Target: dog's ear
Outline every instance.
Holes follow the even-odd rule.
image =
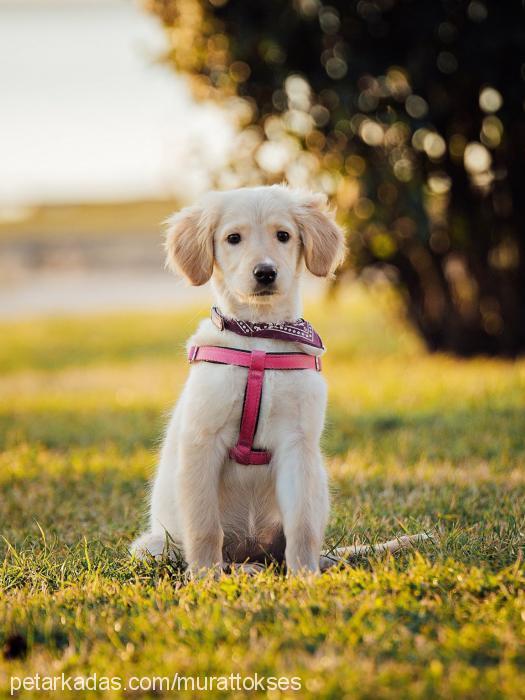
[[[182,275],[194,286],[204,285],[210,278],[212,274],[214,261],[213,236],[216,220],[215,212],[212,208],[200,205],[195,205],[184,209],[170,217],[166,222],[167,227],[165,240],[166,264],[171,270]]]
[[[346,253],[344,234],[342,230],[335,221],[333,214],[328,207],[325,194],[301,193],[297,197],[297,202],[295,208],[295,218],[299,228],[304,250],[305,262],[308,269],[312,274],[321,277],[326,277],[332,274],[343,261]]]

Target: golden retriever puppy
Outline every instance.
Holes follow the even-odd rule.
[[[196,205],[182,210],[169,220],[166,242],[167,263],[194,286],[211,281],[216,304],[212,317],[203,321],[188,342],[191,366],[189,377],[169,422],[151,495],[149,529],[131,545],[136,556],[169,554],[170,546],[181,547],[191,573],[234,565],[261,564],[269,560],[285,563],[289,572],[318,570],[364,549],[357,547],[337,551],[334,557],[320,557],[329,508],[327,479],[319,444],[324,422],[327,390],[318,359],[324,349],[316,333],[301,317],[300,281],[306,268],[316,276],[329,277],[344,259],[344,235],[327,208],[325,196],[276,186],[209,193]],[[396,540],[376,547],[394,550],[404,543]]]

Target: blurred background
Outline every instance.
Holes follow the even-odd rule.
[[[525,208],[521,188],[525,149],[525,28],[522,3],[493,3],[483,0],[363,0],[355,1],[279,0],[251,3],[233,0],[0,0],[0,83],[3,99],[0,120],[0,312],[3,316],[173,304],[187,300],[187,290],[172,283],[163,271],[159,223],[168,213],[208,188],[284,181],[326,191],[348,231],[350,254],[344,279],[391,285],[399,293],[407,317],[427,348],[465,356],[479,354],[517,356],[525,347]]]
[[[182,79],[158,60],[169,44],[160,23],[137,3],[126,0],[0,0],[0,317],[13,317],[176,304],[185,293],[163,269],[160,222],[177,207],[211,185],[207,169],[224,162],[232,128],[214,105],[197,106]]]

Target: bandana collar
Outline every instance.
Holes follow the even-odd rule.
[[[247,321],[234,319],[229,319],[224,316],[215,305],[211,310],[211,320],[220,331],[227,330],[245,337],[255,337],[280,340],[292,342],[296,342],[324,350],[324,346],[320,337],[309,323],[305,320],[301,318],[294,322],[270,323],[252,323]]]

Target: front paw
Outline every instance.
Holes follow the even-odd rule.
[[[168,557],[173,560],[179,558],[180,554],[177,550],[175,543],[170,540],[169,536],[165,534],[146,532],[136,539],[130,547],[130,551],[131,555],[140,560],[145,560],[151,557],[158,559]]]
[[[287,552],[286,557],[286,565],[287,575],[315,575],[320,573],[319,562],[319,556],[313,553],[300,555],[296,554],[291,554]]]

